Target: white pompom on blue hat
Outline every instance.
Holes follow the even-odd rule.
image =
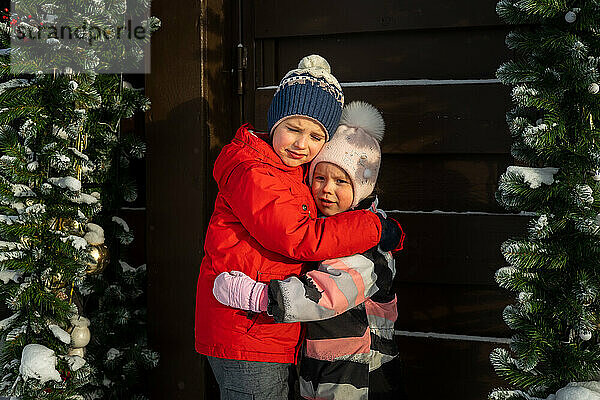
[[[311,55],[303,58],[296,69],[289,71],[281,81],[270,105],[267,116],[269,133],[272,134],[277,125],[284,119],[291,116],[304,116],[312,119],[322,126],[326,134],[327,141],[331,140],[339,123],[344,103],[344,96],[340,85],[336,78],[331,74],[331,68],[328,62],[322,57],[318,55]]]

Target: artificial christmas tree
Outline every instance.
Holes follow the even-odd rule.
[[[143,295],[144,270],[140,268],[133,275],[122,268],[124,261],[119,259],[119,247],[131,242],[133,237],[126,224],[117,214],[123,199],[135,199],[135,187],[123,177],[123,168],[129,159],[143,156],[144,144],[135,136],[120,136],[120,121],[148,108],[150,103],[140,92],[123,83],[121,75],[96,73],[109,63],[111,55],[140,60],[140,46],[122,47],[107,40],[96,48],[78,52],[72,41],[66,44],[52,37],[43,42],[54,47],[53,59],[43,59],[53,67],[51,73],[29,70],[36,67],[36,57],[22,56],[32,50],[26,46],[14,46],[19,27],[40,31],[43,23],[70,23],[75,19],[86,21],[88,29],[80,39],[90,39],[90,20],[102,27],[124,19],[127,10],[148,7],[144,1],[90,2],[83,1],[51,3],[32,1],[20,4],[24,9],[6,16],[0,39],[4,51],[0,56],[0,126],[0,280],[0,296],[11,310],[11,316],[0,322],[0,335],[5,340],[1,350],[0,393],[26,399],[143,398],[144,390],[131,381],[120,382],[120,386],[106,384],[105,376],[113,372],[104,360],[112,350],[127,354],[127,368],[133,372],[156,365],[158,355],[147,348],[145,337]],[[102,324],[113,307],[121,314],[130,313],[126,325],[136,327],[136,335],[127,334],[120,328]],[[144,21],[149,32],[160,25],[155,18]],[[118,343],[102,339],[112,335]],[[15,60],[21,74],[15,77]],[[126,295],[112,298],[121,289]],[[120,52],[132,50],[134,54]]]
[[[500,180],[497,199],[507,210],[529,212],[535,216],[527,233],[520,237],[507,240],[502,247],[502,252],[509,265],[497,271],[496,279],[500,286],[516,293],[516,303],[505,308],[503,315],[505,322],[514,331],[509,351],[497,348],[491,355],[491,361],[497,373],[508,381],[510,388],[493,390],[490,399],[548,399],[570,382],[593,381],[600,377],[600,314],[600,130],[595,126],[600,119],[600,97],[598,93],[600,50],[600,1],[568,1],[502,0],[497,5],[497,12],[505,22],[516,26],[506,39],[507,44],[514,52],[514,59],[500,66],[496,76],[504,83],[511,86],[514,107],[506,116],[514,141],[510,152],[521,165],[509,167]]]

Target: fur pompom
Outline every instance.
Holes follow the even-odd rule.
[[[322,69],[326,71],[327,73],[331,73],[331,68],[329,64],[326,59],[319,55],[313,54],[305,57],[301,59],[298,65],[298,69],[306,69],[313,68]]]
[[[384,135],[385,125],[382,115],[375,107],[368,103],[361,101],[353,101],[345,106],[343,109],[340,121],[340,125],[345,125],[351,127],[361,128],[380,143]]]

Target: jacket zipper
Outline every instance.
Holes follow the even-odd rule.
[[[246,332],[247,333],[250,331],[255,324],[258,318],[259,315],[260,314],[249,311],[247,313],[247,318],[250,319],[251,319],[252,323],[251,324],[248,328]]]

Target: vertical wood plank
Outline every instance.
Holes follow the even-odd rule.
[[[152,3],[152,13],[162,20],[162,28],[152,38],[151,74],[146,77],[147,94],[152,101],[152,109],[147,115],[147,130],[148,152],[147,156],[148,264],[148,292],[149,344],[161,354],[159,367],[151,372],[151,399],[204,399],[204,359],[194,351],[194,314],[196,281],[200,262],[203,231],[206,224],[206,178],[208,146],[208,131],[206,121],[206,105],[203,96],[202,80],[206,51],[202,41],[206,39],[206,24],[209,19],[222,18],[222,7],[219,1],[207,1],[179,3],[166,0],[157,0]]]
[[[280,73],[280,68],[277,67],[279,64],[277,48],[278,48],[276,40],[271,39],[261,40],[263,47],[263,56],[265,61],[264,66],[264,71],[263,75],[264,79],[264,83],[259,85],[257,82],[257,87],[269,84],[278,85],[281,78]],[[309,54],[308,52],[303,55]],[[298,62],[299,58],[295,61]]]

